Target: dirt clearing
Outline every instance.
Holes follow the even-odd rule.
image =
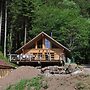
[[[14,70],[5,77],[0,79],[0,90],[5,90],[6,87],[7,89],[7,87],[20,81],[21,80],[29,80],[33,78],[34,77],[38,77],[36,76],[41,75],[43,76],[42,83],[41,82],[42,86],[41,90],[90,90],[90,73],[87,72],[90,72],[90,68],[85,68],[87,67],[81,68],[83,69],[79,72],[81,73],[77,73],[80,71],[77,71],[71,74],[48,74],[50,73],[41,74],[41,73],[40,69],[35,68],[35,67],[26,66],[22,66]]]
[[[46,77],[44,78],[44,82],[46,82],[48,87],[46,90],[90,90],[90,84],[89,86],[90,80],[90,76],[81,74],[77,75],[70,76],[72,75],[62,76],[58,76]],[[45,90],[43,88],[40,90]],[[86,83],[87,85],[88,86],[85,85]],[[87,88],[89,89],[84,89]],[[83,84],[83,88],[82,86]]]
[[[22,79],[30,79],[39,75],[37,74],[40,74],[40,71],[33,67],[27,66],[22,66],[14,70],[10,73],[8,73],[10,74],[5,77],[0,79],[0,90],[2,90],[8,86],[17,82],[21,80]]]

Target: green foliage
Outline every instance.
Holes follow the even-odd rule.
[[[53,32],[53,38],[60,42],[71,50],[72,52],[73,57],[77,59],[85,59],[84,55],[83,57],[82,54],[81,48],[82,49],[86,50],[84,49],[89,45],[88,40],[88,35],[90,27],[90,23],[89,23],[87,18],[83,18],[81,14],[79,13],[81,13],[80,8],[74,1],[66,0],[52,1],[50,0],[46,1],[48,0],[43,0],[40,2],[39,0],[39,4],[37,3],[36,2],[36,7],[37,5],[35,13],[36,14],[36,18],[34,20],[33,28],[31,32],[30,30],[30,36],[34,37],[36,35],[42,31],[43,31],[50,35],[50,32]],[[85,53],[84,54],[85,56]]]
[[[0,50],[0,60],[3,61],[8,64],[13,66],[14,67],[18,66],[15,64],[10,63],[8,58],[6,56],[5,58],[3,54]]]
[[[27,82],[27,80],[22,80],[17,84],[15,86],[15,90],[24,90],[25,86]]]
[[[22,80],[16,84],[15,85],[11,85],[5,90],[25,90],[25,88],[28,90],[30,90],[33,86],[35,90],[40,90],[41,86],[41,81],[42,77],[34,77],[36,78],[32,78],[31,80]]]
[[[0,60],[8,61],[6,60],[8,59],[4,57],[2,52],[0,50]]]
[[[27,40],[29,38],[28,35],[28,31],[32,29],[32,26],[34,14],[34,6],[31,0],[14,0],[12,1],[8,4],[8,16],[9,20],[10,20],[8,24],[9,24],[8,27],[8,49],[11,49],[8,51],[13,50],[15,50],[21,46],[22,42],[24,42],[24,34],[25,30],[24,32],[25,28],[26,25],[27,30]]]
[[[18,83],[14,85],[16,86],[12,85],[11,85],[5,90],[24,90],[25,86],[28,81],[29,80],[22,80]]]
[[[23,45],[24,38],[24,34],[25,24],[27,27],[27,41],[31,39],[35,36],[42,31],[46,32],[49,36],[52,31],[53,35],[54,40],[55,39],[67,47],[72,51],[72,56],[77,60],[83,60],[85,61],[90,59],[89,55],[90,51],[90,1],[88,0],[13,0],[8,3],[8,44],[7,44],[9,51],[11,51],[13,52],[19,48]]]
[[[42,77],[38,77],[31,79],[31,81],[27,84],[28,88],[28,90],[30,90],[31,87],[34,87],[35,89],[36,90],[40,90],[41,86],[41,81]]]
[[[80,13],[83,17],[90,18],[90,0],[72,0],[75,1],[76,5],[77,4],[80,9]]]

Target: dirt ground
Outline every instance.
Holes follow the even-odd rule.
[[[46,82],[48,87],[46,90],[90,90],[90,67],[86,66],[82,66],[82,71],[81,69],[80,73],[75,73],[64,75],[66,74],[62,75],[46,75],[45,79],[44,77],[44,82]],[[45,90],[43,88],[40,90]]]
[[[85,83],[86,82],[90,81],[90,78],[88,79],[85,78],[88,78],[86,76],[82,75],[78,74],[80,75],[69,76],[71,75],[63,76],[57,76],[49,77],[45,77],[44,80],[45,81],[47,82],[48,88],[46,90],[78,90],[76,86],[78,83],[82,83],[80,82],[84,80],[86,79],[86,80]],[[45,89],[42,88],[41,90],[45,90]],[[80,90],[81,90],[81,89],[80,88]],[[83,90],[83,89],[82,88],[82,90]],[[89,88],[89,90],[90,90],[90,89]]]
[[[27,66],[22,66],[14,70],[6,76],[0,79],[0,90],[3,90],[10,85],[15,83],[21,80],[22,79],[30,79],[37,76],[39,73],[40,75],[40,71],[33,67]]]
[[[84,80],[84,83],[90,83],[90,76],[89,77],[87,77],[89,73],[89,76],[90,74],[90,68],[88,67],[84,67],[82,73],[76,74],[68,74],[64,75],[66,74],[62,75],[63,74],[57,75],[58,74],[50,75],[44,75],[44,77],[43,81],[46,82],[47,86],[47,89],[43,88],[40,89],[42,90],[79,90],[76,88],[76,84],[79,83],[83,82]],[[17,82],[22,79],[30,79],[39,75],[40,75],[40,70],[37,69],[33,67],[27,66],[22,66],[14,70],[6,76],[0,79],[0,90],[5,90],[6,87]],[[86,90],[90,90],[90,89],[86,89]]]

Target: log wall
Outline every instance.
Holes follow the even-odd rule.
[[[58,49],[54,48],[55,49],[25,49],[23,53],[22,51],[22,54],[26,54],[27,55],[31,54],[35,55],[36,60],[37,60],[37,56],[40,54],[42,54],[42,60],[46,60],[46,58],[45,57],[47,53],[50,54],[52,59],[55,60],[59,60],[60,59],[60,55],[63,53],[65,56],[63,48]]]

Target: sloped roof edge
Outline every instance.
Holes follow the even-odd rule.
[[[47,37],[49,38],[56,43],[65,49],[70,52],[70,50],[66,47],[62,45],[62,44],[58,42],[54,39],[45,33],[43,32],[42,32],[39,34],[31,40],[24,45],[22,47],[15,51],[16,53],[22,49],[30,43],[37,38],[42,34],[43,34]]]
[[[62,44],[58,42],[54,39],[45,33],[43,31],[44,35],[45,35],[51,39],[59,45],[68,51],[71,51],[66,47],[62,45]]]

